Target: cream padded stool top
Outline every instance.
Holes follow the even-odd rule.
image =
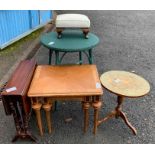
[[[79,14],[60,14],[62,15],[58,15],[56,19],[56,28],[89,28],[90,26],[90,22],[89,18],[85,15]]]

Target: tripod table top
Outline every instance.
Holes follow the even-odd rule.
[[[150,86],[148,82],[143,78],[140,76],[133,73],[132,73],[125,71],[121,71],[118,70],[114,71],[109,71],[101,75],[100,79],[103,86],[105,88],[111,92],[117,95],[127,97],[138,97],[146,95],[150,90]]]

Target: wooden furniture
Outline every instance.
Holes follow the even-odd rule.
[[[14,114],[13,115],[17,133],[16,134],[12,141],[14,142],[15,141],[19,138],[28,138],[34,141],[35,141],[35,137],[31,135],[30,131],[28,129],[28,124],[30,116],[31,108],[31,104],[28,98],[27,97],[27,93],[32,77],[36,67],[36,62],[33,60],[25,60],[20,63],[17,68],[14,72],[10,79],[7,83],[3,90],[2,94],[1,92],[2,100],[5,109],[6,115],[8,115]]]
[[[89,38],[87,39],[83,39],[83,33],[80,31],[75,31],[77,30],[71,31],[71,30],[69,31],[67,30],[63,32],[63,37],[60,39],[57,38],[57,34],[56,32],[52,32],[45,34],[41,36],[41,43],[46,47],[49,49],[49,64],[51,64],[51,62],[53,51],[55,52],[55,63],[56,65],[61,64],[62,61],[65,55],[68,53],[78,52],[79,54],[79,60],[78,64],[82,64],[82,56],[83,52],[87,57],[90,65],[91,64],[93,63],[93,59],[92,50],[99,42],[99,38],[95,35],[93,33],[89,33]],[[62,54],[61,56],[60,58],[60,54]]]
[[[50,114],[49,112],[51,107],[55,100],[76,100],[81,101],[84,112],[84,132],[86,132],[88,127],[88,111],[91,105],[94,109],[94,128],[93,132],[96,133],[97,126],[98,112],[98,111],[101,106],[101,100],[102,90],[100,82],[98,75],[97,69],[95,65],[84,65],[56,66],[40,65],[42,66],[37,66],[34,76],[31,83],[30,88],[28,92],[28,95],[31,99],[32,103],[32,107],[35,111],[36,113],[38,126],[40,131],[40,135],[43,135],[43,130],[40,112],[41,107],[45,108],[48,125],[49,132],[51,132],[51,125]]]
[[[58,38],[61,38],[62,34],[62,31],[67,28],[67,29],[70,28],[74,29],[77,28],[75,29],[79,28],[82,29],[83,33],[86,39],[87,38],[88,40],[88,34],[90,30],[89,31],[90,27],[90,22],[89,18],[85,15],[79,14],[60,14],[62,15],[57,15],[55,24],[56,26],[56,30],[58,34]]]
[[[107,121],[109,119],[114,117],[116,118],[121,117],[129,128],[132,130],[133,134],[135,134],[136,136],[137,132],[135,128],[134,128],[128,120],[125,114],[122,110],[122,104],[123,100],[125,97],[134,98],[140,97],[146,95],[150,90],[150,86],[148,82],[144,79],[136,74],[124,71],[110,71],[101,75],[100,79],[103,86],[105,88],[118,96],[117,99],[118,104],[116,108],[106,117],[98,121],[98,125],[99,125],[103,122]]]

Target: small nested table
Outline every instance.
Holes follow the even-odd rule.
[[[57,38],[57,34],[58,33],[54,32],[47,33],[41,36],[41,43],[46,47],[49,49],[49,64],[50,66],[53,52],[55,52],[55,64],[61,64],[62,61],[65,55],[68,53],[78,52],[79,54],[79,59],[78,64],[82,64],[83,61],[82,60],[83,52],[87,57],[90,65],[91,64],[93,63],[93,59],[92,50],[99,42],[99,39],[95,34],[91,33],[88,34],[88,39],[85,39],[82,32],[77,30],[66,30],[64,31],[63,32],[63,37],[60,39]],[[61,53],[61,57],[60,55]]]
[[[128,120],[124,112],[122,112],[122,104],[124,97],[135,98],[143,96],[147,94],[150,90],[150,86],[148,82],[144,79],[136,74],[124,71],[109,71],[101,75],[100,79],[103,86],[105,88],[118,96],[117,99],[118,104],[116,108],[106,117],[98,121],[98,125],[99,125],[103,122],[107,121],[109,119],[114,117],[116,118],[121,117],[129,128],[132,130],[133,134],[135,134],[136,136],[137,132],[135,128],[134,128]]]
[[[101,100],[102,90],[100,82],[98,75],[97,69],[95,65],[82,65],[58,66],[40,65],[42,66],[37,66],[28,93],[28,95],[31,99],[32,104],[32,108],[35,110],[39,129],[40,130],[40,134],[43,135],[43,130],[41,118],[40,109],[42,108],[45,110],[49,132],[50,134],[52,130],[50,111],[55,100],[77,100],[82,102],[82,106],[84,111],[84,132],[86,132],[88,127],[88,110],[91,105],[94,109],[94,128],[93,132],[96,133],[98,116],[98,112],[101,106]]]

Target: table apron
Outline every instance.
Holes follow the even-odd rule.
[[[52,102],[60,100],[58,101],[70,101],[68,100],[74,101],[89,102],[97,102],[101,101],[101,95],[94,95],[92,96],[70,96],[56,97],[36,97],[38,96],[34,97],[32,97],[30,98],[34,101],[32,102],[36,102],[38,100],[43,99],[47,99],[47,98],[51,100]]]

